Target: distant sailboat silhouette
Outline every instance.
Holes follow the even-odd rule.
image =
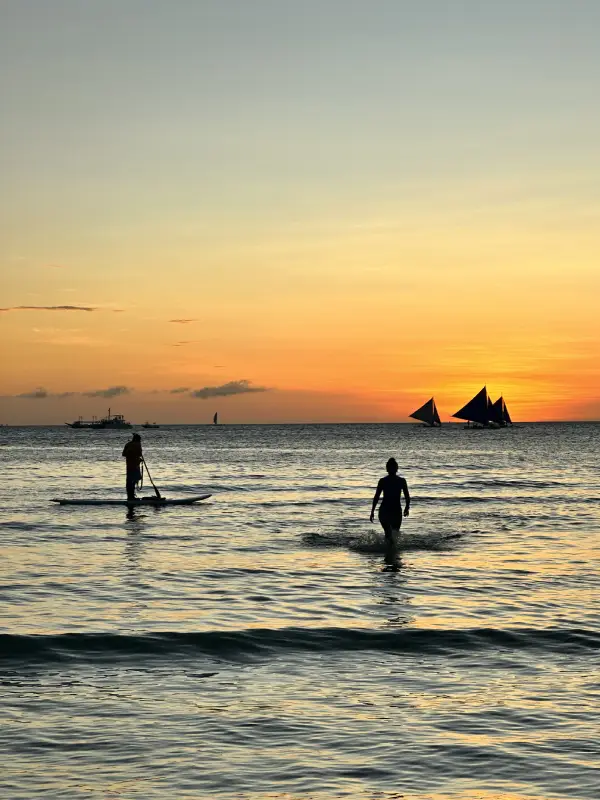
[[[213,424],[216,425],[218,424],[218,413],[215,413],[213,419]]]
[[[428,427],[441,427],[441,422],[434,398],[433,397],[408,416],[424,423]]]
[[[473,423],[477,426],[486,427],[490,427],[490,423],[493,422],[493,415],[492,411],[493,405],[488,393],[485,385],[469,402],[452,416],[459,419],[465,420],[469,423]]]

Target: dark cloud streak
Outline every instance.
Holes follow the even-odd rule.
[[[13,397],[25,399],[48,399],[50,398],[59,399],[78,396],[83,397],[100,397],[109,398],[131,393],[131,389],[125,386],[115,386],[104,389],[87,392],[74,392],[70,391],[58,393],[54,393],[48,392],[44,387],[39,387],[33,391],[21,393],[13,396]]]
[[[56,306],[26,306],[4,307],[0,308],[0,313],[4,313],[16,311],[73,311],[92,312],[97,309],[94,307],[67,305],[60,305]]]
[[[44,387],[40,387],[32,392],[27,392],[16,395],[16,397],[20,398],[29,399],[45,399],[51,396]]]
[[[207,386],[200,389],[191,391],[190,395],[195,398],[202,399],[206,399],[216,397],[223,397],[243,394],[269,391],[266,387],[252,386],[250,381],[246,380],[239,380],[229,382],[219,386]]]
[[[99,397],[110,398],[125,395],[130,393],[130,388],[120,385],[98,390],[83,393],[84,396],[89,397]]]

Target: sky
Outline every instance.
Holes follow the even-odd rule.
[[[49,424],[116,411],[134,422],[204,423],[218,411],[223,422],[407,421],[409,413],[434,395],[444,422],[485,384],[493,399],[503,394],[514,420],[600,419],[600,157],[600,47],[600,4],[593,0],[359,0],[0,0],[0,423]]]

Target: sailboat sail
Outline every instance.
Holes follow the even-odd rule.
[[[490,410],[490,420],[498,425],[503,425],[503,400],[502,395],[498,400],[493,403]]]
[[[411,414],[409,416],[432,427],[437,426],[441,426],[441,422],[434,398],[433,397]]]
[[[491,401],[487,392],[485,385],[467,404],[453,415],[456,418],[484,425],[488,425],[491,418]]]
[[[493,403],[491,420],[500,426],[504,426],[512,424],[512,421],[504,400],[501,395],[494,404]]]
[[[213,419],[213,424],[217,425],[218,423],[218,413],[215,413]]]

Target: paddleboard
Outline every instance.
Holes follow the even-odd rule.
[[[183,498],[170,499],[166,498],[159,498],[155,496],[144,497],[132,501],[119,499],[65,499],[55,498],[50,501],[63,505],[96,506],[124,506],[133,507],[146,506],[159,507],[175,505],[190,505],[209,498],[212,494],[205,494],[205,495]]]

